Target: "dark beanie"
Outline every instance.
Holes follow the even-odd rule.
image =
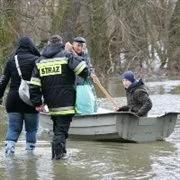
[[[135,77],[133,72],[131,71],[127,71],[123,73],[122,78],[122,79],[126,79],[131,82],[133,83],[135,81]]]

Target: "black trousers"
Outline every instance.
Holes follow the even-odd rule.
[[[67,115],[65,116],[59,115],[57,116],[51,116],[51,118],[53,122],[53,132],[54,134],[53,139],[53,143],[57,144],[61,143],[65,148],[66,142],[67,137],[68,139],[68,133],[70,125],[70,124],[72,120],[73,115]]]

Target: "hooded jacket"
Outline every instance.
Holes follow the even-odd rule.
[[[33,70],[35,63],[35,62],[39,57],[40,55],[38,51],[32,41],[29,37],[22,37],[18,42],[17,47],[15,52],[12,56],[7,62],[2,76],[0,78],[0,98],[2,98],[5,90],[9,81],[10,81],[10,88],[7,96],[6,107],[7,112],[12,112],[33,113],[37,113],[34,108],[26,104],[20,99],[18,91],[20,84],[21,80],[19,76],[16,68],[14,56],[17,55],[19,63],[23,78],[24,79],[28,81],[31,79],[32,70]]]
[[[130,111],[135,113],[139,116],[146,116],[148,112],[152,107],[152,103],[151,99],[150,99],[147,91],[142,80],[141,79],[138,81],[136,81],[133,83],[131,85],[127,90],[126,88],[127,105],[120,108],[119,111]]]
[[[74,108],[75,102],[76,94],[74,86],[75,80],[75,75],[79,75],[85,79],[88,75],[88,70],[84,61],[79,57],[65,51],[64,50],[64,46],[60,43],[54,43],[56,44],[51,44],[46,47],[43,52],[41,57],[36,63],[32,76],[30,84],[30,94],[31,102],[36,106],[42,105],[42,95],[45,102],[48,106],[50,113],[50,115],[54,116],[59,115],[67,115],[75,113],[75,106]]]

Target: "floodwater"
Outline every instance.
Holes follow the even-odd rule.
[[[95,180],[128,179],[152,179],[173,180],[180,179],[180,120],[178,120],[174,131],[165,141],[160,141],[149,143],[142,143],[138,144],[132,143],[103,142],[83,141],[73,141],[69,140],[67,146],[68,153],[64,159],[60,161],[51,160],[50,138],[47,132],[41,126],[38,135],[38,141],[36,150],[33,156],[25,152],[24,132],[16,146],[15,156],[11,158],[4,157],[4,144],[5,126],[1,121],[5,118],[5,114],[1,112],[0,131],[0,180],[14,180],[29,179],[34,180],[39,179],[46,180],[62,180],[83,180],[90,179]],[[153,108],[150,113],[151,115],[162,114],[166,112],[175,111],[180,112],[180,80],[165,80],[167,81],[155,82],[149,82],[147,83],[153,103]],[[114,100],[120,105],[125,104],[125,98],[117,98],[120,96],[124,96],[124,91],[119,82],[114,80],[106,86],[113,96],[118,97]],[[100,99],[100,106],[105,107],[112,108],[112,104],[106,100]]]

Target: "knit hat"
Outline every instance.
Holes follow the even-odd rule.
[[[133,83],[135,81],[135,77],[133,72],[131,71],[127,71],[123,73],[122,78],[123,79],[125,79]]]

